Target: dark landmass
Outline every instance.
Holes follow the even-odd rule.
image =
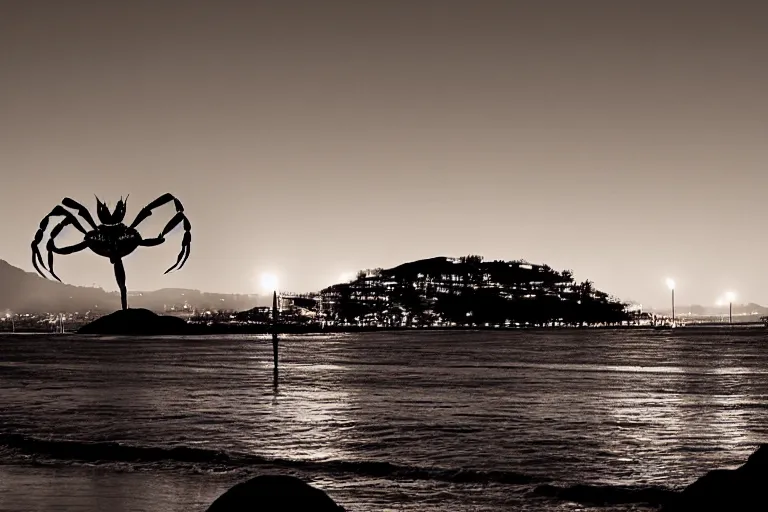
[[[315,293],[281,295],[281,322],[289,324],[315,324],[339,327],[422,328],[491,328],[614,327],[648,325],[671,326],[671,318],[645,313],[636,305],[625,303],[595,288],[589,280],[576,282],[570,270],[557,271],[545,264],[535,264],[520,260],[506,261],[485,261],[481,256],[471,255],[458,258],[439,257],[413,261],[388,269],[374,269],[359,272],[352,281],[333,285]],[[237,313],[231,317],[236,321],[250,323],[265,323],[269,321],[270,309],[263,307]],[[758,305],[748,304],[742,308],[752,313],[742,314],[740,308],[735,308],[735,322],[761,321],[754,311],[761,309]],[[723,317],[697,318],[680,314],[676,320],[690,324],[703,320],[723,324]]]
[[[468,326],[499,326],[510,325],[528,326],[617,324],[630,320],[624,303],[595,288],[591,281],[576,282],[570,270],[557,271],[545,264],[534,264],[521,260],[505,261],[499,260],[487,261],[476,254],[458,258],[438,257],[409,262],[389,269],[375,269],[358,273],[355,280],[326,288],[319,293],[325,305],[323,312],[327,320],[337,324],[367,324],[401,326],[448,324]]]
[[[408,262],[393,268],[362,271],[350,282],[333,285],[315,293],[281,295],[280,330],[286,333],[353,332],[391,329],[496,329],[592,327],[636,327],[646,324],[663,325],[670,322],[639,311],[595,288],[590,281],[576,282],[570,270],[557,271],[547,266],[521,261],[484,261],[482,257],[471,255],[459,258],[438,257]],[[53,332],[57,330],[76,330],[78,326],[120,308],[119,294],[96,288],[78,287],[47,280],[0,261],[0,310],[15,315],[12,321],[0,321],[0,331],[35,332]],[[268,302],[266,297],[204,293],[186,289],[164,289],[152,292],[131,292],[129,298],[130,307],[185,316],[191,322],[189,328],[201,334],[268,333],[271,322],[271,308],[258,305]],[[764,308],[756,304],[734,306],[734,324],[768,322],[768,318],[757,316]],[[687,317],[682,313],[678,318],[690,324],[709,322],[714,326],[726,324],[729,317]],[[58,322],[58,313],[70,314]],[[704,308],[692,306],[700,314]],[[26,312],[44,315],[20,315]]]
[[[78,330],[78,334],[119,335],[170,335],[191,334],[192,330],[187,322],[177,317],[158,315],[146,309],[128,309],[117,311],[111,314],[101,317],[90,323],[83,326]]]
[[[535,488],[532,494],[584,504],[600,506],[639,503],[661,507],[661,512],[721,512],[726,511],[755,512],[768,510],[768,444],[763,444],[750,456],[745,464],[734,470],[712,470],[681,491],[672,490],[659,487],[630,487],[579,485],[564,487],[549,485],[542,485]]]
[[[208,508],[206,512],[268,512],[297,511],[330,512],[344,512],[345,509],[338,505],[323,491],[307,484],[295,477],[282,475],[262,475],[241,483],[237,484],[223,494]]]

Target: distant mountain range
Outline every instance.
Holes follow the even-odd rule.
[[[700,305],[679,305],[674,308],[677,315],[708,316],[714,316],[729,315],[729,305],[708,307]],[[768,316],[768,307],[753,303],[743,304],[739,304],[733,303],[733,315],[753,315]],[[663,315],[669,315],[671,312],[671,308],[649,308],[647,312]]]
[[[104,313],[108,313],[120,309],[120,297],[118,292],[108,292],[100,288],[73,286],[49,280],[11,265],[4,260],[0,260],[0,314],[9,311],[14,313],[73,312],[98,311]],[[253,308],[258,305],[266,305],[271,299],[254,295],[205,293],[198,290],[184,289],[162,289],[157,291],[141,292],[129,292],[129,307],[144,308],[161,313],[167,307],[182,305],[186,302],[197,309],[224,309],[241,311]]]

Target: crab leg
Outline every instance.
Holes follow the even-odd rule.
[[[87,208],[78,202],[70,198],[67,197],[62,200],[62,204],[67,207],[72,209],[77,210],[78,214],[94,229],[97,229],[95,222]]]
[[[54,230],[60,226],[59,232],[67,225],[71,224],[85,235],[87,232],[78,221],[75,216],[61,205],[57,205],[48,215],[46,215],[40,223],[34,239],[31,245],[32,253],[32,262],[35,269],[42,277],[47,278],[40,268],[46,268],[41,255],[38,245],[41,243],[48,225],[50,218],[56,216],[64,216],[65,218]]]
[[[179,200],[175,198],[172,194],[166,193],[150,203],[141,210],[134,221],[129,227],[134,228],[139,224],[152,215],[152,210],[164,205],[173,200],[177,212],[183,212],[184,210],[183,206]]]
[[[168,222],[159,236],[155,238],[145,239],[141,241],[140,245],[150,247],[160,245],[165,241],[165,236],[169,234],[174,228],[183,223],[185,234],[182,243],[182,247],[175,264],[166,271],[165,275],[173,270],[182,268],[189,256],[191,239],[191,224],[186,216],[183,212],[177,212],[177,214]]]
[[[60,248],[55,246],[55,239],[66,226],[70,224],[70,219],[65,219],[52,229],[46,248],[48,252],[48,270],[53,277],[60,282],[61,282],[60,278],[55,274],[54,267],[54,253],[65,255],[81,251],[87,248],[88,244],[84,241],[74,245]]]
[[[183,226],[185,233],[182,242],[182,246],[177,259],[176,263],[165,272],[166,274],[175,269],[177,270],[183,267],[190,254],[191,234],[191,224],[183,212],[178,212],[165,227],[161,235],[161,238],[167,234],[180,223],[183,222]]]
[[[166,269],[165,275],[173,270],[178,270],[182,268],[188,258],[190,253],[190,249],[191,235],[190,231],[186,231],[182,243],[182,247],[180,251],[175,264],[167,270]]]
[[[53,263],[53,253],[64,255],[75,253],[84,250],[88,247],[88,243],[85,241],[70,246],[62,247],[55,247],[51,241],[48,245],[48,264],[51,275],[59,281],[61,281],[55,273]]]

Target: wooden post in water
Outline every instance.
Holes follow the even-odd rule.
[[[272,334],[273,356],[273,361],[274,365],[273,370],[273,384],[276,388],[278,384],[278,307],[276,291],[274,291],[273,294],[272,321]]]

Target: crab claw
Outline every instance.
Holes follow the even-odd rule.
[[[164,275],[174,270],[178,270],[182,268],[186,262],[189,256],[190,252],[191,235],[190,231],[185,231],[184,237],[182,243],[182,247],[178,255],[176,263],[164,272]]]

